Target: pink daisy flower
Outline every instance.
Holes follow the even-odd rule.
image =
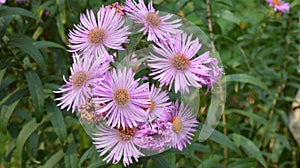
[[[286,12],[288,12],[290,7],[290,4],[281,0],[268,0],[266,1],[270,4],[268,5],[274,8],[274,11],[278,11],[277,10],[283,13]]]
[[[186,144],[189,143],[190,145],[193,135],[194,137],[193,133],[197,130],[193,127],[197,127],[198,123],[197,119],[196,118],[196,113],[193,113],[190,107],[186,106],[182,103],[178,107],[178,103],[176,100],[176,103],[173,103],[174,107],[171,111],[171,113],[166,113],[168,114],[167,118],[171,123],[172,121],[172,128],[171,144],[172,148],[176,148],[180,150],[181,150],[186,147]]]
[[[134,74],[131,69],[127,70],[126,68],[123,69],[113,70],[107,73],[106,79],[101,82],[99,86],[96,86],[95,91],[95,95],[94,102],[99,104],[103,103],[107,105],[97,111],[100,113],[106,113],[105,118],[107,118],[107,125],[114,127],[118,127],[122,126],[124,128],[128,126],[131,128],[134,126],[137,126],[137,122],[144,122],[148,117],[148,112],[145,110],[148,109],[150,105],[149,94],[148,83],[139,86],[138,80],[134,80]]]
[[[199,76],[199,77],[204,79],[205,82],[202,84],[205,85],[209,88],[213,87],[214,84],[218,82],[221,78],[223,73],[223,68],[218,65],[218,62],[216,58],[212,58],[208,55],[210,54],[205,54],[201,57],[200,58],[202,63],[208,67],[209,67],[209,76]]]
[[[74,52],[89,53],[94,52],[98,56],[107,55],[107,51],[106,48],[110,48],[118,50],[123,50],[122,43],[128,43],[129,41],[127,36],[131,33],[128,32],[129,26],[124,26],[125,20],[122,16],[122,14],[117,12],[115,8],[106,8],[102,6],[97,13],[97,19],[92,10],[87,10],[86,15],[81,13],[80,18],[81,24],[75,25],[75,28],[69,32],[69,40],[71,44],[68,46],[72,49],[69,51]]]
[[[100,62],[104,60],[98,59],[96,60],[92,57],[86,57],[83,59],[76,53],[74,53],[72,59],[73,57],[73,64],[71,68],[70,67],[71,75],[68,82],[65,78],[65,76],[63,76],[65,83],[58,91],[54,91],[54,93],[61,93],[62,97],[57,98],[54,100],[58,100],[61,102],[57,105],[63,109],[67,107],[68,111],[72,106],[72,113],[81,105],[86,103],[86,101],[92,97],[93,89],[99,80],[101,80],[101,76],[104,72],[108,70],[109,66],[108,62]]]
[[[189,85],[197,88],[201,88],[202,84],[206,84],[206,81],[200,77],[205,76],[209,76],[209,68],[203,64],[201,57],[209,55],[209,52],[206,52],[201,55],[196,55],[201,46],[198,39],[192,40],[192,35],[189,36],[185,33],[175,35],[175,40],[167,37],[167,41],[162,41],[156,42],[157,46],[153,46],[153,50],[158,54],[158,56],[151,53],[151,56],[149,60],[149,66],[153,72],[149,75],[154,76],[154,79],[159,81],[161,85],[169,85],[169,89],[170,91],[174,82],[175,93],[179,91],[182,93],[189,92]]]
[[[144,155],[137,149],[136,145],[139,141],[138,135],[138,131],[134,128],[125,127],[127,128],[123,129],[121,126],[117,129],[108,127],[100,124],[101,125],[97,126],[98,132],[94,133],[93,143],[100,154],[100,156],[107,154],[107,155],[103,160],[107,162],[107,163],[111,161],[111,159],[113,164],[117,164],[122,158],[123,156],[123,164],[125,167],[133,162],[132,157],[136,160],[137,162],[139,157]]]
[[[165,39],[166,36],[180,32],[182,31],[178,29],[182,24],[181,23],[181,19],[172,19],[173,15],[169,14],[162,16],[159,15],[159,11],[155,11],[154,7],[153,9],[152,1],[149,2],[148,7],[148,9],[143,0],[139,0],[139,3],[134,2],[136,1],[130,0],[126,0],[125,3],[125,11],[127,11],[127,15],[135,21],[135,23],[142,24],[143,26],[139,31],[139,32],[143,32],[144,35],[148,33],[148,37],[147,40],[150,41],[156,41],[159,39]]]
[[[150,100],[151,102],[149,110],[149,120],[151,121],[158,117],[161,117],[163,114],[164,109],[169,107],[171,103],[172,102],[167,102],[169,101],[169,97],[167,96],[167,92],[163,91],[162,92],[160,88],[157,88],[153,85],[152,85],[150,93]]]

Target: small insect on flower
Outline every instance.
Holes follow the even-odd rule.
[[[274,11],[278,11],[277,10],[283,13],[286,12],[288,12],[290,7],[290,4],[281,0],[265,0],[270,4],[268,5],[274,8]]]
[[[169,14],[162,16],[159,15],[159,11],[155,11],[154,7],[153,9],[152,1],[149,2],[148,7],[148,9],[143,0],[139,0],[139,3],[134,2],[136,1],[130,0],[126,0],[125,3],[125,9],[126,13],[130,18],[134,20],[135,23],[142,24],[143,26],[139,31],[139,32],[143,32],[144,35],[148,33],[148,37],[147,40],[150,41],[158,41],[158,39],[165,39],[166,36],[174,34],[175,34],[182,31],[178,29],[182,24],[181,23],[181,19],[172,19],[173,15]]]
[[[61,102],[57,105],[63,109],[67,107],[68,111],[72,106],[72,113],[81,105],[86,103],[86,100],[90,99],[93,95],[93,89],[98,83],[102,78],[102,74],[109,69],[109,63],[103,59],[95,59],[92,57],[82,57],[75,52],[73,55],[73,64],[70,69],[71,75],[68,82],[63,76],[65,83],[58,91],[54,91],[54,93],[61,93],[62,97],[57,98],[54,100],[58,100]]]
[[[122,50],[124,49],[121,45],[129,42],[128,35],[131,33],[128,31],[129,27],[124,25],[125,21],[121,13],[116,12],[116,8],[107,8],[102,6],[97,13],[97,17],[96,18],[92,10],[87,10],[86,15],[81,13],[80,18],[81,25],[74,25],[75,28],[69,32],[70,43],[69,47],[71,52],[90,53],[96,53],[93,55],[100,57],[104,55],[108,55],[107,49],[112,48],[110,49]]]
[[[126,128],[119,127],[118,129],[112,128],[110,128],[104,125],[101,124],[97,127],[98,131],[93,134],[93,143],[98,150],[97,150],[100,154],[100,156],[107,155],[103,160],[107,162],[107,163],[111,161],[111,159],[113,164],[117,164],[123,157],[123,165],[126,166],[132,163],[133,162],[132,158],[134,158],[137,162],[139,157],[144,155],[138,150],[138,149],[136,145],[140,141],[138,137],[137,138],[138,132],[139,131],[134,128],[124,127]]]

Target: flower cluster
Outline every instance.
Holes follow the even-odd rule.
[[[266,0],[273,9],[274,7],[274,11],[279,11],[283,13],[288,12],[290,7],[290,4],[281,0]]]
[[[147,5],[141,0],[138,3],[132,0],[126,0],[124,6],[118,3],[100,7],[96,15],[90,9],[80,16],[80,24],[74,25],[74,29],[69,32],[70,50],[73,54],[73,64],[71,68],[71,75],[67,80],[64,76],[65,84],[54,93],[61,94],[58,106],[77,113],[80,121],[90,124],[94,127],[93,138],[93,143],[104,160],[115,164],[122,160],[125,167],[134,161],[138,161],[139,157],[147,155],[146,151],[161,152],[171,147],[182,151],[187,144],[191,143],[192,138],[198,124],[196,117],[197,113],[192,111],[191,107],[179,100],[170,100],[169,93],[184,94],[189,92],[189,87],[200,88],[204,86],[211,89],[215,83],[219,81],[222,75],[222,69],[218,64],[217,59],[210,57],[209,51],[198,54],[202,45],[199,40],[181,29],[182,23],[181,19],[177,19],[171,14],[162,15],[153,8],[152,1]],[[126,67],[122,67],[118,56],[113,52],[124,50],[128,45],[132,28],[129,23],[141,27],[139,31],[149,44],[155,42],[144,63],[136,65],[138,54],[133,52],[134,57],[129,62],[133,65]],[[149,69],[150,73],[136,77],[141,65]]]

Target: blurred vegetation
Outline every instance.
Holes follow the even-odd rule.
[[[292,135],[288,126],[292,103],[300,84],[298,58],[300,54],[300,13],[299,0],[289,1],[292,5],[290,12],[284,14],[273,11],[264,0],[257,1],[223,0],[152,0],[157,10],[176,14],[190,21],[198,26],[210,36],[222,60],[227,81],[227,97],[225,111],[223,116],[212,136],[206,141],[201,143],[196,140],[183,151],[168,150],[162,154],[149,157],[141,158],[139,163],[129,167],[180,167],[184,168],[233,167],[297,167],[300,161],[299,146]],[[102,4],[106,5],[116,2],[111,0],[34,0],[27,3],[18,3],[9,0],[6,4],[0,7],[0,32],[1,36],[0,53],[0,167],[122,167],[122,164],[112,165],[102,162],[92,144],[90,138],[85,132],[75,115],[58,108],[53,100],[55,96],[52,91],[57,89],[63,83],[62,76],[68,76],[71,64],[70,53],[66,52],[68,41],[67,34],[69,29],[73,28],[73,24],[79,23],[79,14],[88,9],[98,9]],[[207,108],[204,103],[202,110],[198,116],[200,121],[205,122]],[[212,33],[208,27],[208,18],[212,21]],[[207,6],[210,6],[210,17],[208,17]]]

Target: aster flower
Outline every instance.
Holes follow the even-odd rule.
[[[180,150],[187,146],[186,145],[188,142],[190,145],[193,135],[194,137],[193,133],[197,130],[193,127],[197,127],[198,123],[196,119],[196,113],[193,113],[190,107],[189,106],[185,106],[183,102],[178,107],[178,102],[174,102],[176,103],[173,103],[174,107],[171,111],[171,113],[167,113],[168,115],[167,117],[168,121],[172,122],[172,137],[171,144],[172,148],[176,148]]]
[[[100,63],[105,59],[98,59],[96,60],[92,57],[87,57],[83,59],[75,52],[73,55],[73,64],[71,68],[70,67],[71,75],[68,82],[63,75],[63,78],[66,83],[57,91],[54,91],[54,93],[61,93],[62,97],[57,98],[54,100],[58,100],[61,102],[57,105],[63,109],[67,107],[68,111],[72,106],[72,114],[76,110],[78,106],[86,103],[86,101],[92,97],[92,90],[100,79],[101,81],[101,76],[104,72],[108,70],[109,66],[108,62]]]
[[[151,102],[149,110],[149,120],[151,121],[155,119],[157,117],[161,117],[163,114],[164,109],[169,107],[168,106],[172,103],[168,102],[169,99],[167,95],[167,92],[163,91],[162,92],[160,88],[157,88],[153,85],[152,85],[150,93],[150,100]]]
[[[92,10],[87,10],[86,15],[81,13],[80,18],[81,24],[75,25],[75,28],[69,32],[70,43],[69,47],[71,48],[71,52],[91,53],[92,52],[96,53],[96,57],[97,56],[107,55],[107,51],[106,48],[110,48],[118,50],[123,50],[122,43],[128,43],[129,41],[127,35],[131,33],[128,32],[129,26],[124,26],[125,20],[120,13],[116,12],[116,8],[106,8],[102,6],[97,13],[97,19]]]
[[[137,145],[144,149],[152,151],[163,152],[168,146],[169,148],[171,144],[172,128],[172,123],[167,121],[165,118],[159,118],[151,122],[149,122],[143,123],[140,127],[140,137],[141,141],[138,142]]]
[[[172,19],[173,15],[172,14],[168,14],[163,16],[159,16],[159,11],[155,11],[154,7],[153,9],[152,1],[149,2],[148,7],[148,9],[143,0],[139,0],[139,3],[134,2],[136,1],[130,0],[126,0],[125,3],[125,11],[127,11],[127,15],[132,19],[136,22],[134,23],[142,24],[143,26],[139,31],[139,32],[143,32],[144,35],[148,33],[148,37],[147,40],[150,41],[156,41],[159,39],[165,39],[166,36],[180,32],[182,31],[178,29],[182,24],[180,19],[176,19],[174,20]]]
[[[173,37],[167,38],[166,42],[162,40],[156,43],[158,46],[153,46],[153,50],[160,56],[157,56],[151,53],[151,56],[149,60],[149,66],[153,72],[149,75],[154,76],[154,79],[159,81],[161,85],[169,85],[169,89],[170,91],[174,82],[175,93],[179,91],[182,93],[189,92],[189,85],[197,88],[201,88],[202,84],[206,84],[206,81],[199,76],[209,76],[209,68],[204,65],[201,58],[205,55],[209,55],[209,52],[206,52],[201,55],[196,55],[201,46],[198,39],[192,40],[192,35],[189,36],[185,33],[175,35],[175,42]]]
[[[277,10],[283,13],[286,12],[288,12],[290,7],[289,3],[285,2],[281,0],[265,0],[270,4],[268,5],[274,8],[274,11],[278,11]]]
[[[6,3],[6,0],[0,0],[0,6],[5,3]]]
[[[201,84],[208,86],[208,88],[210,88],[221,79],[223,72],[223,68],[219,66],[218,67],[218,62],[216,58],[211,58],[208,53],[204,54],[200,57],[201,62],[209,68],[209,76],[201,76],[199,75],[200,79],[201,77],[205,82]]]
[[[144,155],[137,149],[139,148],[135,147],[139,140],[138,135],[138,131],[134,128],[125,127],[124,129],[121,127],[117,129],[113,128],[110,128],[104,125],[100,125],[98,126],[97,127],[98,131],[94,134],[93,143],[100,154],[100,156],[107,154],[107,155],[103,160],[107,162],[107,163],[111,161],[111,159],[113,164],[117,164],[123,157],[123,165],[126,166],[132,163],[132,156],[137,162],[139,157]]]
[[[98,110],[98,113],[107,113],[105,117],[108,119],[106,123],[112,127],[118,127],[122,126],[124,128],[128,126],[131,128],[134,126],[137,126],[137,122],[144,122],[148,117],[148,113],[145,109],[149,108],[150,105],[148,83],[139,86],[138,80],[134,80],[134,74],[131,69],[127,70],[125,67],[124,69],[114,69],[110,72],[107,73],[106,79],[102,81],[100,85],[95,88],[95,95],[94,102],[100,104],[105,103],[106,105],[102,108]]]

